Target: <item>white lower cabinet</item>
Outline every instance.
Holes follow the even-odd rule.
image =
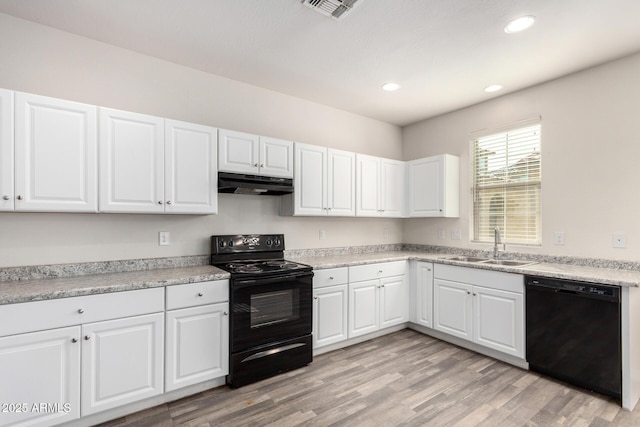
[[[80,415],[80,367],[81,347],[80,338],[81,332],[79,326],[70,327],[4,337],[0,338],[0,406],[0,426],[48,426],[77,419]]]
[[[0,408],[0,426],[51,426],[158,395],[163,393],[164,305],[163,288],[149,289],[4,305],[0,308],[0,404],[15,405]]]
[[[181,307],[180,309],[170,310],[166,312],[166,340],[165,391],[171,391],[191,385],[227,375],[229,363],[229,327],[228,280],[171,286],[167,288],[167,308]]]
[[[411,304],[410,308],[411,312],[411,321],[420,325],[431,328],[433,327],[433,263],[418,261],[414,265],[412,281],[411,298],[410,297]]]
[[[348,337],[352,338],[374,332],[380,329],[408,322],[408,283],[406,275],[407,261],[392,262],[349,267],[349,328]]]
[[[164,313],[155,313],[149,315],[99,322],[82,326],[82,341],[81,412],[83,416],[110,409],[163,393],[163,383]]]
[[[318,348],[343,341],[348,338],[348,268],[339,268],[314,271],[313,308],[313,348]]]
[[[434,313],[434,329],[519,358],[524,358],[524,281],[521,275],[492,271],[436,264],[434,268]]]

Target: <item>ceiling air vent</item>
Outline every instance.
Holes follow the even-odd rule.
[[[335,19],[339,19],[345,15],[348,11],[352,9],[359,0],[302,0],[302,3],[306,6],[313,9],[326,16],[330,16]]]

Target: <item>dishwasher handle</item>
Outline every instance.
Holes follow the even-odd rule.
[[[533,290],[558,294],[566,294],[577,297],[587,298],[608,301],[618,303],[620,302],[620,287],[598,284],[560,279],[543,278],[527,276],[525,278],[525,286],[527,290]]]

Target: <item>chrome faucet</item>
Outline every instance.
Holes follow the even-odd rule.
[[[502,244],[501,240],[500,231],[498,227],[494,227],[494,242],[493,257],[494,259],[498,259],[499,253],[498,245]],[[504,243],[503,245],[503,251],[505,248]]]

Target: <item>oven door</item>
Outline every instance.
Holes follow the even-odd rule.
[[[231,352],[235,353],[282,340],[301,336],[311,333],[312,325],[312,284],[313,272],[295,273],[277,277],[242,279],[231,279]]]

